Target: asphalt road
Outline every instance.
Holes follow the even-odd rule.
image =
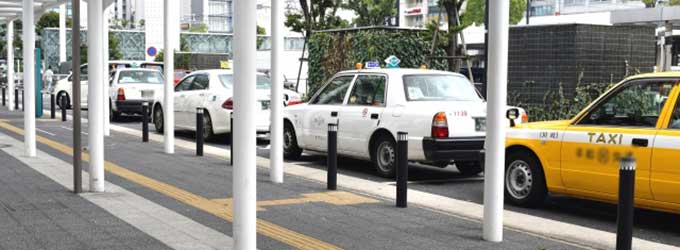
[[[615,204],[610,204],[561,196],[550,196],[541,207],[531,209],[513,206],[506,203],[506,209],[513,211],[616,233],[616,216],[617,210]],[[412,164],[409,169],[409,188],[453,198],[483,204],[483,175],[471,177],[460,175],[454,165],[443,168],[439,168],[416,164]],[[680,215],[641,209],[637,209],[635,215],[635,223],[634,236],[643,239],[673,245],[680,246]],[[339,158],[338,165],[340,174],[361,178],[374,181],[392,183],[394,180],[376,176],[370,162],[345,158]],[[296,164],[312,168],[325,169],[325,156],[319,155],[305,154]],[[112,124],[141,130],[141,117],[128,116]],[[223,148],[230,148],[226,134],[216,139],[206,142],[207,145]],[[258,140],[258,156],[268,157],[268,141]],[[176,131],[176,137],[187,140],[195,140],[195,132],[185,131]],[[155,131],[152,124],[150,124],[150,132]],[[85,110],[82,117],[87,117]]]

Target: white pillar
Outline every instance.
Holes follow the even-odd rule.
[[[87,5],[88,21],[88,36],[87,40],[88,46],[88,118],[89,122],[88,127],[88,142],[90,158],[89,163],[89,171],[90,191],[95,192],[103,192],[105,188],[104,170],[103,121],[104,117],[102,113],[103,109],[104,98],[102,89],[104,80],[102,74],[103,70],[102,59],[102,22],[103,18],[101,14],[102,10],[102,0],[90,0]]]
[[[170,154],[174,154],[175,150],[175,143],[174,132],[175,128],[174,107],[174,44],[172,40],[177,36],[174,34],[179,32],[179,27],[173,25],[175,19],[179,19],[179,9],[177,5],[177,1],[171,0],[164,0],[164,69],[166,81],[164,89],[164,104],[163,108],[164,120],[164,139],[165,153]]]
[[[7,73],[8,91],[7,89],[8,97],[8,107],[10,111],[14,111],[14,98],[18,98],[14,94],[14,90],[15,86],[14,81],[14,63],[15,65],[14,56],[14,48],[13,44],[14,40],[14,19],[7,22],[6,36],[7,44]]]
[[[234,96],[235,130],[233,134],[233,155],[238,156],[234,158],[233,193],[233,207],[234,219],[233,223],[234,249],[239,250],[256,250],[256,136],[255,125],[256,101],[256,67],[255,63],[256,47],[256,30],[252,27],[256,27],[256,1],[250,0],[237,0],[233,3],[235,7],[234,36]]]
[[[486,241],[498,242],[503,240],[503,192],[505,156],[505,135],[507,122],[505,116],[507,92],[507,80],[509,17],[509,0],[491,0],[489,8],[489,66],[487,77],[489,84],[487,91],[488,96],[487,109],[487,127],[485,167],[484,196],[483,237]]]
[[[103,65],[102,70],[103,68],[104,87],[102,88],[104,100],[103,107],[103,126],[105,136],[110,136],[110,115],[109,111],[110,107],[109,96],[109,69],[109,32],[109,10],[111,5],[109,1],[105,1],[102,11],[102,28],[103,32],[102,41],[102,52],[103,54],[102,59]]]
[[[35,102],[36,98],[35,81],[36,74],[35,69],[35,32],[34,11],[33,0],[23,0],[22,26],[23,34],[23,49],[24,71],[23,80],[24,78],[24,109],[25,151],[27,156],[32,157],[36,157],[36,119]]]
[[[272,78],[271,99],[271,136],[270,159],[270,180],[275,183],[283,183],[283,92],[283,83],[281,67],[281,59],[284,43],[283,30],[283,1],[279,0],[271,0],[271,40],[272,44],[271,57],[271,74]]]
[[[61,4],[59,7],[59,63],[67,61],[66,44],[66,4]]]

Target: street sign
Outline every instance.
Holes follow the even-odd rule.
[[[399,68],[399,65],[401,61],[400,59],[393,55],[391,55],[384,61],[386,64],[387,68]]]
[[[152,57],[155,57],[156,56],[158,52],[156,48],[152,46],[147,49],[147,54]]]

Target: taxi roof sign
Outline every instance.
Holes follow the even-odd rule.
[[[364,68],[369,69],[379,69],[380,67],[380,62],[378,61],[367,61],[366,63],[366,67]]]
[[[399,68],[399,65],[401,61],[400,59],[393,55],[392,55],[385,59],[385,62],[388,68]]]

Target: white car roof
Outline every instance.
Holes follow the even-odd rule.
[[[142,68],[120,68],[116,70],[121,72],[126,71],[147,71],[160,72],[156,69]]]
[[[397,76],[408,75],[430,75],[434,74],[453,75],[465,77],[461,74],[452,72],[436,70],[423,69],[401,68],[381,68],[377,69],[369,69],[351,70],[341,71],[336,74],[346,74],[369,73],[378,73]]]
[[[208,69],[204,70],[201,70],[193,71],[189,74],[192,75],[198,73],[220,74],[234,74],[233,70],[229,69]],[[257,75],[264,75],[263,73],[257,72]]]

